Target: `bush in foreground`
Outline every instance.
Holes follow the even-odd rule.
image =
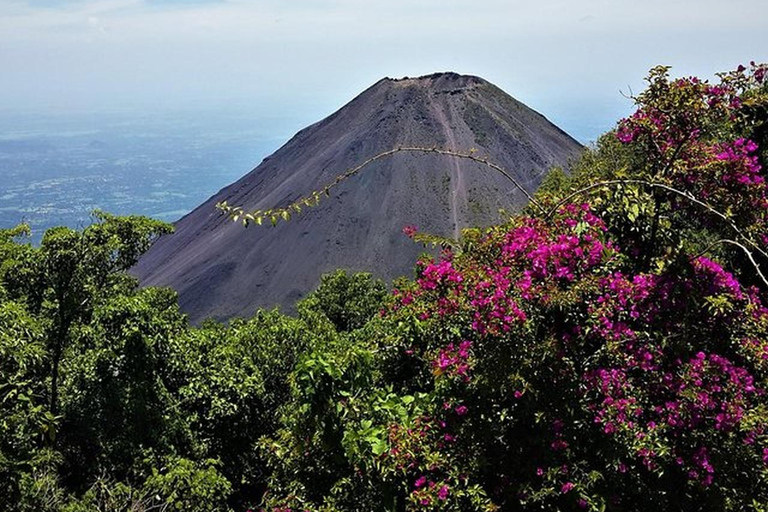
[[[649,510],[765,510],[768,499],[768,317],[762,268],[768,261],[768,207],[765,178],[768,89],[763,65],[723,74],[716,86],[693,78],[670,80],[666,67],[652,70],[647,90],[637,98],[638,109],[583,158],[573,175],[546,184],[526,213],[488,231],[466,231],[462,253],[447,251],[438,259],[420,262],[416,280],[399,285],[391,306],[352,337],[353,345],[343,350],[308,354],[294,371],[294,398],[281,430],[263,445],[272,453],[273,480],[266,502],[269,510]]]

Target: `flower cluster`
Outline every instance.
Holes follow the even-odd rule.
[[[434,374],[438,376],[443,375],[450,377],[459,377],[465,381],[469,381],[470,359],[470,350],[473,342],[464,339],[458,346],[452,343],[448,344],[445,348],[440,349],[437,358],[432,362]]]
[[[699,446],[693,452],[679,444],[684,438],[699,434],[704,439],[714,432],[739,434],[745,444],[764,428],[758,425],[742,433],[741,425],[747,411],[756,409],[764,394],[749,370],[718,352],[692,351],[698,345],[681,336],[692,322],[698,322],[699,333],[689,332],[688,337],[696,334],[709,337],[707,345],[730,351],[728,340],[712,339],[725,333],[732,336],[737,326],[753,321],[756,317],[748,312],[747,297],[738,281],[715,262],[705,257],[691,259],[689,273],[662,276],[638,275],[631,280],[617,273],[601,280],[601,294],[590,309],[594,324],[593,334],[603,338],[608,349],[606,359],[611,365],[589,370],[584,377],[590,391],[596,398],[587,406],[594,414],[594,420],[608,436],[621,435],[638,447],[635,453],[645,467],[652,470],[659,467],[658,454],[653,448],[666,443],[678,466],[688,465],[690,478],[709,486],[715,477],[715,466],[707,457],[706,446]],[[716,297],[726,297],[735,302],[741,302],[743,308],[730,316],[711,316],[697,320],[693,319],[690,308]],[[648,329],[655,324],[663,327],[660,340],[649,339]]]
[[[572,377],[582,391],[581,399],[592,423],[606,439],[625,447],[615,466],[621,475],[634,465],[649,472],[677,471],[692,483],[705,487],[713,485],[724,468],[713,456],[712,435],[731,436],[761,459],[767,441],[768,422],[754,418],[765,395],[745,362],[745,357],[768,358],[768,339],[740,334],[742,325],[752,325],[743,332],[766,332],[768,313],[755,292],[744,288],[732,273],[711,258],[700,256],[683,261],[666,272],[633,274],[615,268],[621,252],[606,239],[605,224],[584,204],[565,206],[551,222],[522,217],[504,231],[490,230],[472,256],[448,257],[424,265],[414,288],[399,292],[396,310],[442,321],[461,321],[481,339],[498,343],[550,308],[578,290],[579,298],[572,303],[580,313],[551,321],[552,338],[564,341],[559,353],[565,357],[580,358],[592,351],[586,371]],[[552,422],[551,435],[543,440],[550,453],[542,465],[559,469],[551,485],[560,486],[560,494],[567,495],[578,485],[569,473],[561,474],[573,452],[573,437],[562,416]],[[457,378],[457,382],[471,383],[469,373],[478,358],[471,341],[449,342],[435,350],[431,363],[434,375]],[[415,479],[414,495],[419,503],[434,505],[440,501],[441,480],[424,474]],[[441,450],[450,450],[456,434],[444,434],[437,442]],[[730,305],[725,313],[707,306],[724,301]],[[467,415],[465,406],[455,407],[455,415]],[[453,402],[446,401],[445,411],[454,411]],[[729,340],[739,339],[736,351]],[[517,401],[524,395],[518,390],[514,394]]]
[[[740,300],[744,298],[741,286],[732,274],[724,270],[722,266],[706,257],[701,256],[693,259],[693,266],[695,277],[695,283],[704,288],[704,292],[709,296],[721,294],[727,295],[734,299]]]
[[[723,176],[723,181],[727,184],[734,182],[744,185],[757,185],[765,182],[765,178],[760,174],[761,168],[756,152],[758,148],[757,144],[753,141],[739,138],[730,143],[724,143],[717,146],[718,151],[716,155],[717,160],[725,163],[730,173]]]
[[[739,217],[741,225],[768,226],[768,192],[758,142],[746,136],[752,134],[744,128],[753,127],[760,133],[765,120],[755,114],[754,100],[744,102],[741,95],[751,87],[763,84],[767,67],[752,63],[750,70],[742,66],[731,74],[722,76],[719,84],[715,85],[693,78],[668,81],[665,68],[656,68],[649,79],[650,87],[636,99],[640,108],[632,115],[619,122],[615,135],[620,142],[638,151],[646,162],[645,177],[651,181],[669,184],[708,202],[720,210],[730,212]],[[672,201],[678,209],[692,206],[684,201]],[[688,215],[689,221],[697,217]]]
[[[562,207],[551,222],[533,218],[520,218],[518,224],[505,231],[495,231],[482,244],[487,251],[486,260],[456,267],[453,254],[447,253],[437,262],[421,262],[416,289],[397,292],[398,300],[393,309],[398,309],[412,303],[414,298],[419,298],[420,318],[446,317],[466,312],[472,317],[472,329],[480,336],[508,333],[526,323],[525,302],[547,302],[550,290],[574,281],[610,259],[615,251],[613,245],[605,239],[606,228],[602,220],[595,216],[587,204],[570,204]]]
[[[428,507],[436,502],[445,502],[450,495],[451,487],[446,483],[440,482],[436,482],[427,478],[427,476],[421,476],[415,481],[412,492],[409,497],[411,501],[423,507]]]
[[[447,258],[436,263],[428,264],[422,271],[421,276],[417,281],[422,290],[434,290],[441,286],[447,286],[459,284],[464,280],[462,274],[455,269],[452,264],[451,258]]]
[[[413,239],[415,236],[418,230],[416,226],[410,225],[409,226],[405,226],[402,231],[407,237]]]

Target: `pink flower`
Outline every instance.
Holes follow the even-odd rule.
[[[445,501],[447,498],[449,494],[449,487],[446,485],[442,485],[438,491],[438,497],[441,501]]]
[[[561,489],[561,493],[565,494],[566,493],[570,492],[575,486],[572,482],[567,482],[562,485]]]
[[[463,405],[460,405],[455,408],[455,411],[458,416],[462,416],[466,414],[468,410],[468,408],[467,407]]]
[[[561,439],[557,439],[551,443],[551,448],[555,451],[563,450],[567,448],[569,445],[567,441]]]
[[[418,489],[422,487],[426,484],[427,480],[425,476],[422,476],[416,480],[414,484],[414,486],[417,490]]]

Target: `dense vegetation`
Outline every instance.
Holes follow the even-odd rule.
[[[553,171],[526,211],[489,230],[465,230],[461,243],[417,264],[415,279],[397,282],[392,293],[370,275],[339,272],[326,276],[317,290],[298,304],[295,317],[260,310],[251,319],[189,327],[171,290],[142,288],[125,272],[168,225],[149,219],[98,214],[96,223],[80,231],[60,227],[47,232],[39,248],[22,243],[23,227],[0,232],[0,499],[3,509],[25,511],[269,510],[274,512],[372,510],[768,510],[768,285],[762,269],[768,261],[768,185],[768,86],[764,65],[722,74],[717,85],[691,78],[671,80],[665,67],[652,70],[646,90],[636,98],[638,110],[589,149],[570,175]]]

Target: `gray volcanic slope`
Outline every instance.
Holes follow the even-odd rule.
[[[486,225],[499,220],[498,208],[514,209],[525,204],[525,197],[505,179],[481,165],[444,156],[400,153],[372,164],[359,175],[341,184],[331,197],[277,228],[254,226],[247,229],[227,219],[214,206],[220,200],[252,210],[282,206],[327,184],[341,173],[380,152],[400,146],[433,146],[465,152],[473,148],[510,172],[532,192],[551,166],[564,166],[582,150],[581,145],[542,116],[479,77],[442,73],[416,78],[382,79],[331,116],[302,130],[248,174],[215,195],[176,223],[176,232],[157,241],[134,269],[143,285],[170,286],[179,292],[181,306],[195,323],[209,316],[220,319],[250,315],[258,308],[279,305],[290,311],[295,301],[316,286],[322,273],[338,268],[369,272],[386,279],[412,274],[413,264],[424,248],[402,235],[402,227],[412,224],[429,233],[454,237],[462,227]]]

